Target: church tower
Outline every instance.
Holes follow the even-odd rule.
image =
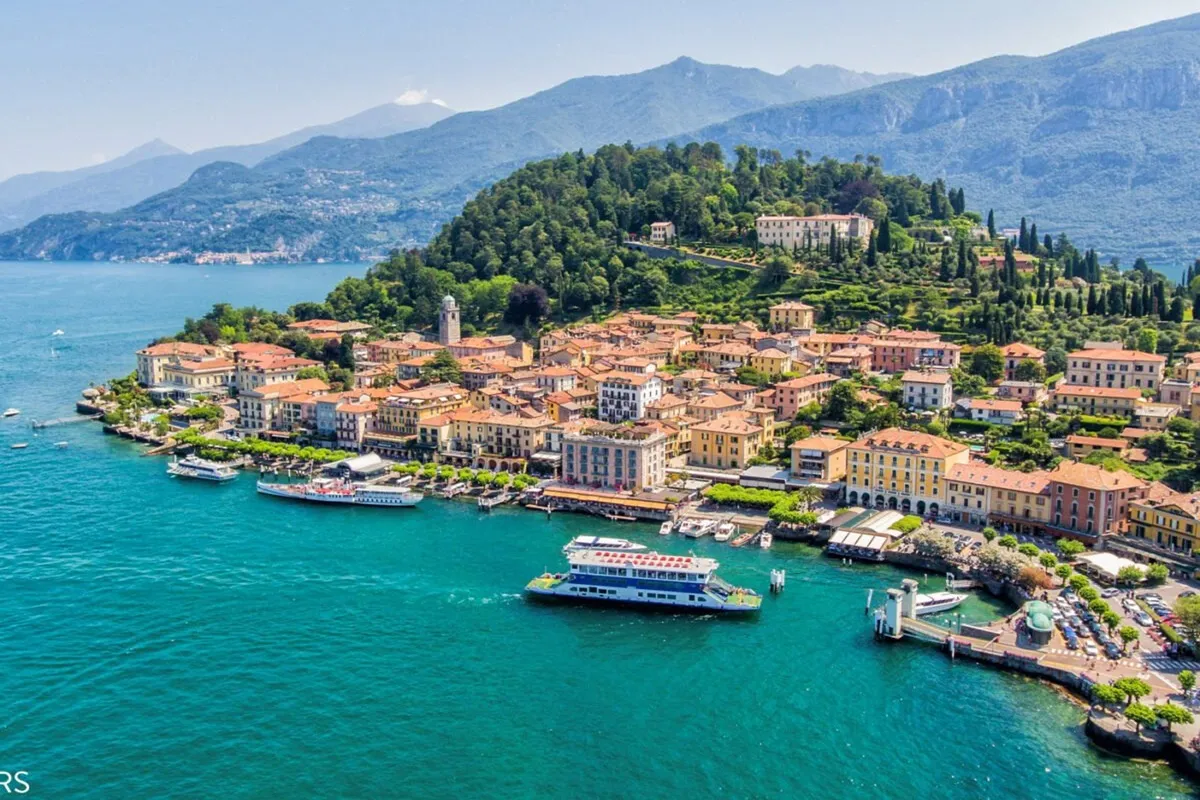
[[[443,345],[451,345],[457,343],[460,339],[460,310],[455,300],[450,294],[443,298],[439,314],[439,324],[438,333],[439,343]]]

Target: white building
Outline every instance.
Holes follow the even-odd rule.
[[[674,241],[676,235],[676,231],[674,223],[669,221],[660,221],[651,223],[650,228],[650,242],[657,244],[668,244]]]
[[[835,231],[840,239],[857,239],[863,246],[868,242],[875,223],[870,218],[855,214],[842,215],[836,214],[823,214],[809,217],[783,216],[761,216],[756,219],[756,231],[759,244],[766,246],[776,246],[791,249],[828,245],[831,235]]]
[[[909,409],[938,410],[949,408],[952,403],[953,393],[951,375],[947,372],[919,371],[911,370],[903,373],[901,380],[903,402]]]
[[[598,415],[600,420],[611,423],[640,419],[645,416],[648,405],[661,398],[663,394],[663,382],[657,375],[620,372],[614,372],[603,375],[598,384]]]

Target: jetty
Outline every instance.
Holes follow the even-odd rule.
[[[69,417],[56,418],[49,420],[32,420],[32,429],[42,429],[55,426],[99,419],[103,415],[99,413],[95,413],[85,416],[78,415]]]
[[[493,508],[511,501],[516,495],[510,492],[504,492],[490,497],[484,496],[479,497],[477,503],[478,508],[483,511],[489,511]]]

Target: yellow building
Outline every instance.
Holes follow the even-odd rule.
[[[997,523],[1014,526],[1017,531],[1026,532],[1044,529],[1051,516],[1050,472],[1040,471],[1027,473],[979,464],[965,463],[951,468],[945,479],[948,504],[944,510],[953,520],[977,524]]]
[[[417,433],[418,423],[425,418],[446,414],[461,408],[468,403],[469,396],[466,390],[454,384],[438,384],[408,391],[382,401],[374,423],[374,431],[395,436],[411,436]]]
[[[1198,551],[1198,538],[1200,534],[1200,493],[1178,493],[1156,487],[1147,498],[1131,501],[1129,508],[1129,522],[1127,535],[1144,540],[1170,551],[1190,555]]]
[[[826,436],[812,436],[795,442],[790,446],[792,479],[802,479],[828,483],[843,480],[847,473],[847,453],[850,442]]]
[[[851,505],[885,507],[918,514],[940,514],[947,504],[944,478],[953,466],[969,462],[969,451],[965,445],[928,434],[896,428],[889,428],[863,437],[849,446],[847,470],[847,499]]]
[[[545,448],[546,431],[555,423],[547,416],[526,417],[519,414],[506,414],[493,410],[480,410],[465,408],[447,414],[451,422],[450,437],[439,456],[445,460],[462,462],[489,469],[509,469],[520,466],[536,452]]]
[[[751,357],[751,366],[758,371],[771,376],[776,376],[792,372],[793,370],[791,357],[786,353],[775,348],[768,348],[755,352]]]
[[[1128,449],[1129,443],[1123,438],[1114,439],[1076,434],[1072,434],[1066,437],[1066,456],[1076,460],[1082,460],[1094,452],[1103,452],[1110,455],[1120,456]]]
[[[728,415],[697,423],[691,427],[691,451],[688,461],[689,465],[725,469],[741,469],[747,466],[750,459],[756,456],[764,441],[764,429],[741,415]]]
[[[1058,412],[1077,410],[1088,415],[1132,417],[1141,399],[1141,390],[1134,388],[1113,388],[1077,385],[1061,385],[1052,393],[1051,400],[1054,410]]]
[[[769,324],[772,330],[812,330],[814,326],[814,308],[804,303],[796,301],[787,301],[770,307],[769,312]]]

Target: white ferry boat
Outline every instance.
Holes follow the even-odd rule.
[[[761,608],[762,596],[753,590],[735,587],[715,575],[719,563],[714,559],[653,553],[634,553],[593,550],[579,550],[568,553],[569,573],[546,573],[530,581],[525,588],[530,595],[575,600],[671,607],[704,612],[756,612]]]
[[[422,493],[395,486],[377,486],[329,478],[316,478],[306,483],[273,483],[258,481],[255,486],[259,493],[279,497],[317,502],[386,507],[409,507],[417,505],[424,497]]]
[[[592,536],[577,536],[564,546],[563,551],[565,555],[573,551],[580,550],[597,550],[613,552],[633,552],[645,550],[646,546],[623,539]]]
[[[966,599],[967,595],[948,592],[937,592],[929,594],[917,594],[915,611],[918,616],[938,613],[950,610],[958,606]]]
[[[182,459],[171,462],[167,468],[167,473],[173,476],[220,482],[231,480],[237,477],[237,471],[227,465],[203,459],[192,454]]]

